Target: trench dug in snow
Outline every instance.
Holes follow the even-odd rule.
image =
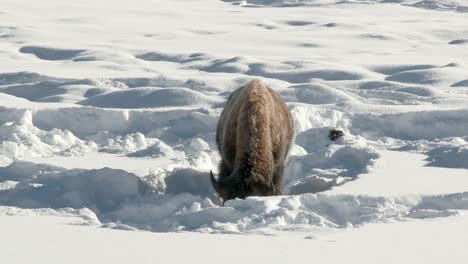
[[[427,218],[457,215],[459,210],[468,209],[467,194],[463,188],[467,182],[466,173],[460,170],[444,171],[450,175],[451,184],[445,184],[446,188],[424,188],[424,186],[434,186],[449,179],[441,179],[439,168],[424,167],[423,155],[400,152],[379,151],[367,143],[366,139],[348,134],[324,147],[320,142],[327,142],[328,128],[308,128],[307,123],[325,121],[303,114],[302,107],[292,109],[295,121],[302,124],[296,137],[296,144],[292,149],[285,175],[285,192],[294,195],[229,201],[222,207],[209,182],[208,170],[216,167],[218,155],[202,137],[196,137],[187,140],[185,144],[172,147],[155,138],[151,138],[139,133],[131,133],[124,136],[80,131],[81,127],[74,132],[82,135],[80,139],[68,130],[54,129],[48,131],[37,128],[51,122],[40,111],[12,110],[1,131],[11,140],[2,144],[4,156],[14,159],[20,156],[24,161],[14,161],[0,169],[0,201],[3,205],[24,208],[87,208],[92,211],[74,211],[75,214],[113,228],[140,229],[160,232],[175,231],[193,231],[231,233],[279,230],[302,230],[315,226],[337,228],[353,227],[373,222],[382,222],[413,218]],[[100,115],[121,114],[84,108],[76,110],[93,113],[93,118]],[[406,166],[392,167],[378,163],[381,154],[387,164],[400,163],[403,155]],[[193,122],[202,119],[203,114],[196,110],[184,115],[192,118]],[[51,112],[55,116],[77,114],[66,109]],[[123,122],[136,122],[129,118],[134,113],[126,113]],[[213,129],[214,122],[205,122],[206,129]],[[409,171],[419,176],[405,179]],[[397,185],[405,181],[405,189]],[[150,116],[157,113],[137,113]],[[38,116],[38,122],[32,122]],[[31,144],[24,144],[26,139]]]

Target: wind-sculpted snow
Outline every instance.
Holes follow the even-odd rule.
[[[352,132],[356,134],[360,134],[367,138],[390,137],[400,139],[407,139],[411,140],[418,139],[424,139],[433,140],[438,138],[457,137],[468,136],[468,110],[454,110],[452,111],[426,111],[379,115],[367,114],[359,114],[353,117]]]
[[[185,88],[136,88],[129,90],[112,92],[101,95],[93,96],[95,97],[80,102],[80,104],[108,108],[144,108],[155,107],[186,106],[204,106],[213,105],[220,102],[195,91]]]
[[[87,107],[80,108],[43,109],[35,111],[33,121],[36,126],[43,130],[49,130],[55,128],[65,129],[73,132],[74,134],[85,137],[95,135],[100,132],[121,133],[126,133],[139,132],[147,134],[156,134],[162,137],[166,136],[169,137],[183,134],[187,136],[213,131],[216,124],[216,118],[212,115],[210,110],[204,108],[190,109],[162,109],[159,111],[153,111],[111,110]],[[197,128],[191,131],[176,129],[185,126],[193,126]],[[165,126],[168,130],[164,130]]]
[[[35,73],[24,71],[23,72],[19,72],[1,73],[0,76],[0,85],[22,84],[25,83],[34,83],[46,81],[66,81],[66,79],[60,78],[56,78]]]
[[[19,51],[23,53],[26,53],[33,54],[39,58],[39,59],[48,60],[67,60],[73,58],[81,53],[85,51],[86,50],[78,50],[56,49],[43,47],[31,46],[24,46],[26,47],[22,47]]]
[[[201,1],[77,1],[72,8],[63,1],[4,0],[0,14],[0,204],[11,215],[28,213],[80,216],[91,224],[128,230],[139,229],[162,232],[195,231],[215,233],[268,233],[278,230],[307,230],[318,227],[345,228],[377,222],[453,216],[467,209],[467,185],[468,99],[467,4],[465,0],[381,1],[291,0]],[[232,91],[254,78],[259,78],[282,96],[290,111],[294,122],[295,140],[285,167],[283,196],[227,201],[224,207],[211,186],[209,172],[217,173],[220,158],[215,142],[216,124],[225,103]],[[332,130],[344,132],[340,138],[329,137]]]
[[[367,0],[349,1],[327,0],[256,0],[246,0],[242,1],[236,0],[221,0],[225,2],[231,2],[235,4],[247,6],[263,6],[286,7],[311,6],[330,6],[340,4],[393,4],[397,3],[402,5],[432,10],[447,11],[468,12],[468,3],[460,0],[430,0],[416,1],[403,0],[399,1],[391,0]]]
[[[73,103],[81,101],[88,97],[116,90],[112,85],[112,83],[106,83],[94,80],[81,80],[79,81],[64,82],[58,81],[46,81],[21,84],[13,84],[5,86],[0,90],[4,93],[27,99],[31,101],[50,102],[69,102]],[[66,100],[68,96],[70,99]]]
[[[337,103],[347,101],[355,101],[358,99],[351,95],[346,92],[321,84],[298,85],[290,86],[288,90],[283,92],[282,95],[286,100],[293,102],[298,102],[310,104],[326,104]]]

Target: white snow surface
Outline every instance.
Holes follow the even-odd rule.
[[[389,224],[376,224],[357,229],[335,230],[329,234],[321,230],[314,230],[306,233],[288,232],[276,237],[253,235],[248,236],[199,234],[191,233],[156,233],[123,231],[129,229],[122,225],[109,228],[99,228],[92,224],[93,219],[77,217],[76,212],[68,210],[45,216],[40,212],[28,209],[14,210],[7,208],[4,215],[5,210],[0,210],[0,232],[9,240],[2,239],[2,260],[7,263],[31,263],[31,258],[53,264],[66,262],[73,264],[85,263],[91,261],[99,263],[153,263],[158,262],[182,263],[201,260],[206,263],[218,263],[220,258],[225,258],[224,263],[237,263],[241,260],[264,261],[271,263],[299,262],[310,259],[322,260],[331,263],[356,262],[370,264],[376,261],[387,264],[403,262],[412,263],[438,263],[446,261],[453,263],[464,263],[468,255],[465,242],[468,238],[468,217],[447,217],[437,221],[423,220]],[[443,248],[451,244],[449,256]],[[41,245],[46,245],[47,251]],[[8,213],[16,215],[10,217]]]
[[[87,240],[88,231],[101,238],[121,235],[98,227],[129,230],[133,239],[151,242],[150,233],[137,231],[214,233],[223,238],[228,234],[249,234],[259,242],[269,235],[287,238],[298,235],[313,239],[309,246],[321,248],[337,262],[340,258],[331,247],[324,247],[317,237],[340,237],[336,248],[349,245],[355,236],[369,247],[374,243],[370,231],[383,236],[416,228],[420,241],[425,240],[424,228],[435,228],[441,234],[447,224],[453,225],[448,234],[459,228],[465,230],[468,199],[468,0],[397,1],[217,0],[64,1],[2,0],[0,14],[0,228],[15,222],[14,230],[28,232],[26,226],[36,221],[52,232],[84,233],[79,239]],[[296,136],[284,174],[284,196],[254,197],[222,203],[210,185],[209,170],[216,172],[219,158],[214,139],[217,121],[225,101],[232,91],[253,78],[259,78],[281,94],[292,113]],[[343,130],[345,136],[331,142],[327,135],[331,129]],[[165,239],[180,235],[182,240],[194,234],[157,234]],[[467,257],[466,251],[453,255],[453,264]],[[71,218],[81,227],[60,227]],[[216,243],[217,238],[198,234],[207,243]],[[465,236],[456,238],[454,243],[468,242]],[[435,255],[427,263],[440,263]],[[405,245],[415,245],[413,236]],[[393,264],[390,258],[379,258]],[[301,242],[299,248],[310,247]]]

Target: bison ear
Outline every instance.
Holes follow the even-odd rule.
[[[213,187],[217,193],[219,193],[218,188],[219,190],[219,185],[214,176],[211,170],[210,171],[210,179]]]

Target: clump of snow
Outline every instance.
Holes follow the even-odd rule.
[[[159,140],[155,139],[156,143],[151,143],[151,145],[143,149],[127,154],[127,156],[132,157],[143,157],[152,158],[165,157],[169,156],[171,157],[176,156],[176,154],[172,148],[163,142]]]
[[[341,111],[324,109],[319,109],[303,106],[295,106],[290,110],[293,118],[294,124],[295,133],[298,134],[304,131],[312,128],[331,127],[348,127],[349,119],[345,118],[345,114]]]
[[[184,144],[184,151],[188,161],[189,165],[198,169],[207,171],[212,170],[216,171],[220,160],[219,154],[214,150],[212,150],[207,142],[201,138],[196,137],[192,139],[186,144]]]
[[[144,149],[155,144],[161,144],[159,140],[155,139],[146,138],[143,134],[139,133],[134,133],[123,136],[118,136],[113,138],[107,133],[99,133],[93,137],[93,138],[100,142],[104,146],[99,150],[103,152],[116,153],[129,153]],[[101,137],[105,135],[107,137]]]
[[[0,182],[0,191],[11,189],[15,187],[18,183],[19,182],[13,181],[7,181],[9,180]]]
[[[69,131],[55,128],[49,131],[43,131],[34,126],[33,121],[33,114],[31,110],[16,110],[0,118],[0,137],[1,141],[0,148],[0,155],[13,160],[22,159],[29,157],[39,157],[61,152],[80,145],[82,151],[88,151],[93,149],[93,145],[78,138]]]
[[[207,142],[200,138],[194,138],[188,143],[185,149],[186,154],[193,156],[198,155],[200,152],[210,150],[210,147]]]

